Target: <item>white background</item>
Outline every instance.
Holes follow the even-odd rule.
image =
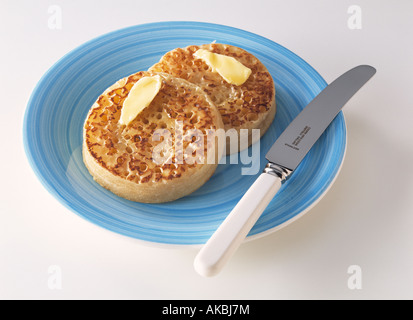
[[[413,58],[413,1],[326,1],[223,0],[85,1],[22,1],[0,0],[1,49],[0,54],[0,147],[0,298],[5,299],[413,299],[413,141]],[[305,59],[329,82],[356,65],[369,64],[377,68],[377,75],[343,108],[348,128],[348,149],[341,173],[327,195],[306,215],[280,231],[243,245],[220,275],[213,278],[202,278],[193,270],[192,263],[197,251],[154,248],[102,229],[84,220],[64,207],[45,190],[28,165],[22,145],[22,118],[30,93],[44,72],[66,53],[86,41],[112,30],[143,23],[170,20],[191,20],[224,24],[259,34],[281,44]],[[347,24],[349,6],[356,4],[362,8],[362,30],[350,30]],[[48,7],[56,4],[62,8],[62,30],[48,29]],[[362,271],[362,290],[349,290],[347,283],[350,276],[347,272],[350,265],[359,265]],[[62,273],[62,290],[53,290],[48,287],[49,267],[57,264]]]

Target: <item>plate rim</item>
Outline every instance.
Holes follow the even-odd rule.
[[[152,26],[163,26],[189,28],[187,27],[195,25],[203,29],[212,27],[220,31],[235,31],[259,40],[282,49],[302,64],[305,70],[309,70],[316,75],[321,84],[327,86],[327,83],[314,67],[305,60],[284,46],[270,39],[255,33],[239,28],[221,24],[205,22],[185,20],[177,20],[175,21],[167,21],[151,22],[129,26],[110,31],[92,38],[70,50],[52,64],[40,78],[32,90],[29,97],[23,116],[23,145],[25,154],[31,168],[42,185],[58,202],[81,218],[90,222],[94,225],[111,233],[134,240],[151,247],[166,248],[200,248],[203,244],[199,244],[172,243],[153,241],[142,239],[118,232],[96,223],[77,211],[68,200],[63,197],[55,188],[51,182],[45,178],[34,158],[31,143],[30,145],[28,136],[29,115],[33,100],[34,100],[39,89],[45,80],[53,70],[67,59],[67,58],[93,43],[110,36],[116,34],[130,30],[138,31]],[[334,176],[324,190],[310,205],[294,216],[280,224],[259,233],[247,236],[242,243],[244,243],[265,237],[291,224],[306,214],[318,204],[331,188],[336,180],[342,168],[346,154],[348,142],[348,136],[346,120],[341,110],[344,132],[344,137],[343,154],[337,170]]]

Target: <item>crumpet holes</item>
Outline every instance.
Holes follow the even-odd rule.
[[[248,121],[254,121],[258,120],[258,115],[254,113],[248,113],[246,117]]]

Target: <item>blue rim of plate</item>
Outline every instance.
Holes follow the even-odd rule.
[[[44,74],[33,91],[28,103],[23,122],[23,142],[28,160],[36,175],[47,190],[65,206],[83,218],[105,229],[155,245],[199,245],[205,243],[253,182],[257,175],[241,175],[241,170],[251,166],[238,158],[238,164],[219,165],[217,171],[207,183],[193,194],[173,202],[162,204],[142,204],[120,198],[95,183],[83,164],[81,151],[83,122],[91,105],[104,90],[119,79],[141,70],[145,70],[160,59],[163,54],[172,49],[189,45],[215,42],[231,44],[243,48],[257,56],[266,66],[274,78],[276,88],[277,112],[275,120],[260,142],[260,156],[254,158],[251,172],[260,172],[265,165],[265,154],[273,142],[291,121],[328,83],[305,61],[284,47],[268,39],[250,32],[227,26],[202,22],[182,21],[141,24],[108,33],[87,42],[65,55]],[[344,159],[347,141],[345,120],[341,111],[291,177],[282,187],[248,235],[247,240],[254,239],[278,230],[309,211],[324,195],[331,186],[339,172]]]

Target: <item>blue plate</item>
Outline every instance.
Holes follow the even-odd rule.
[[[186,197],[170,203],[160,204],[145,204],[132,202],[118,197],[96,184],[83,164],[81,152],[82,136],[82,127],[89,108],[103,91],[119,79],[141,70],[145,70],[160,59],[163,54],[172,49],[193,44],[202,44],[214,41],[242,47],[258,57],[266,66],[275,80],[277,112],[274,122],[261,141],[260,164],[261,170],[265,165],[265,154],[279,135],[294,118],[327,84],[322,77],[309,65],[296,55],[280,45],[260,36],[235,28],[214,24],[194,22],[162,22],[134,26],[105,34],[82,45],[61,58],[40,80],[30,98],[25,115],[23,132],[26,154],[33,169],[48,191],[67,207],[87,220],[117,233],[156,244],[183,245],[197,245],[205,243],[257,177],[253,175],[241,175],[241,169],[250,166],[244,163],[219,165],[215,174],[201,189]],[[252,229],[247,239],[253,239],[281,228],[306,212],[322,197],[331,185],[339,171],[344,158],[346,146],[346,128],[343,114],[340,113],[318,141],[293,175],[284,185]]]

